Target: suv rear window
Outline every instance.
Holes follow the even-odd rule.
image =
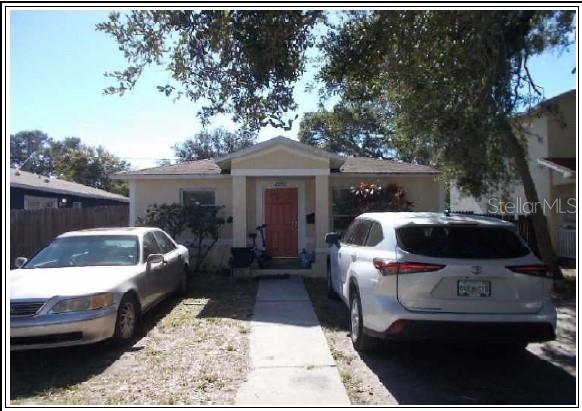
[[[477,259],[486,258],[515,258],[527,255],[530,251],[517,234],[510,230],[502,227],[486,227],[472,226],[468,227],[452,226],[436,226],[405,226],[397,229],[397,236],[398,246],[403,250],[414,254],[432,257]]]

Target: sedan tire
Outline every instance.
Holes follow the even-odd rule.
[[[122,344],[127,343],[135,337],[138,327],[139,327],[140,315],[139,305],[136,298],[131,294],[125,294],[121,300],[118,309],[114,335],[113,338],[115,342]]]

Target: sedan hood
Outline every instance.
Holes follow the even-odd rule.
[[[102,267],[77,267],[55,268],[20,269],[10,271],[10,299],[49,298],[55,296],[82,295],[110,291],[117,291],[125,281],[139,272],[139,266],[106,266]]]

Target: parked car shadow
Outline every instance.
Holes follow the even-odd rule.
[[[94,375],[101,373],[124,354],[142,349],[135,344],[143,337],[181,301],[176,297],[169,297],[144,315],[140,330],[132,342],[123,346],[116,345],[109,340],[94,344],[82,346],[38,350],[18,351],[10,352],[10,398],[15,399],[22,396],[26,397],[42,391],[66,387],[82,382]]]
[[[401,344],[389,347],[383,346],[377,352],[361,356],[363,360],[400,404],[497,405],[522,404],[574,404],[576,400],[576,378],[558,366],[527,351],[515,353],[501,351],[497,348],[486,349],[467,346],[451,346],[426,343],[416,344]]]

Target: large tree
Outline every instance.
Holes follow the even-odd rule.
[[[322,33],[319,44],[323,67],[319,74],[329,94],[338,94],[341,104],[375,105],[384,111],[384,118],[389,119],[396,150],[403,146],[428,148],[447,177],[454,178],[462,188],[477,196],[504,184],[517,174],[523,185],[528,201],[537,202],[538,196],[528,166],[521,123],[515,115],[543,99],[543,94],[530,75],[528,63],[532,57],[552,49],[562,49],[572,42],[574,12],[545,10],[456,11],[349,11],[340,19],[328,19],[328,29],[313,31],[319,22],[327,22],[319,11],[135,11],[123,16],[115,13],[97,28],[114,35],[130,66],[112,74],[119,82],[107,92],[122,92],[133,87],[147,64],[166,64],[174,83],[159,87],[167,96],[177,93],[204,103],[202,113],[204,120],[217,113],[231,112],[235,120],[245,122],[255,128],[268,124],[287,128],[286,113],[296,108],[292,89],[305,70],[306,51],[314,42],[313,33]],[[545,218],[540,212],[532,216],[542,258],[549,263],[555,263]]]
[[[420,164],[431,164],[431,150],[417,141],[408,141],[406,145],[401,141],[395,141],[400,136],[392,130],[390,119],[385,117],[385,113],[375,104],[361,105],[342,105],[334,106],[332,111],[323,110],[305,113],[300,123],[298,134],[299,141],[334,153],[351,156],[359,156],[381,158],[394,158],[408,162]]]
[[[102,146],[95,147],[84,144],[79,137],[68,137],[61,140],[54,140],[42,131],[22,131],[10,136],[10,147],[11,167],[19,168],[23,170],[43,175],[56,177],[112,192],[128,195],[127,183],[119,180],[113,180],[109,177],[116,172],[128,170],[130,165],[127,161],[122,160],[109,152]]]
[[[256,141],[256,133],[245,130],[244,128],[235,132],[231,132],[221,128],[210,131],[202,131],[197,133],[192,137],[180,143],[175,144],[172,148],[179,162],[202,159],[217,158],[253,145]]]
[[[54,169],[54,165],[50,151],[52,141],[47,134],[39,130],[32,130],[28,131],[23,131],[10,135],[10,166],[13,168],[19,168],[23,170],[35,173],[47,175],[51,174]]]

